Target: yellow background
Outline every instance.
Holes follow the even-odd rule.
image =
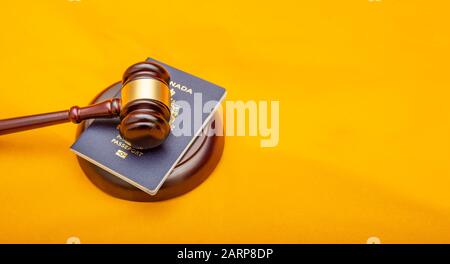
[[[384,243],[450,242],[450,118],[449,93],[450,30],[448,1],[385,0],[321,1],[140,1],[82,0],[24,1],[0,2],[0,62],[1,92],[0,118],[66,109],[74,104],[85,105],[102,89],[120,79],[124,68],[149,56],[228,88],[228,100],[280,100],[280,144],[274,148],[259,148],[260,137],[227,137],[224,155],[216,170],[206,182],[185,196],[159,203],[136,203],[112,198],[96,188],[83,174],[69,146],[73,143],[76,126],[68,124],[0,137],[0,242],[65,243],[68,237],[78,236],[82,243],[125,242],[140,243],[255,242],[290,243],[364,243],[369,237],[376,236]]]

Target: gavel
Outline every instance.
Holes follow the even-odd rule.
[[[131,66],[124,72],[122,80],[121,99],[117,98],[110,99],[103,102],[85,107],[72,106],[69,110],[48,113],[0,120],[0,135],[8,134],[67,122],[79,123],[87,119],[104,118],[120,118],[119,132],[123,139],[134,148],[139,149],[149,149],[161,145],[170,133],[170,127],[169,123],[171,114],[170,109],[171,98],[169,88],[170,76],[166,69],[158,64],[150,62],[140,62]]]

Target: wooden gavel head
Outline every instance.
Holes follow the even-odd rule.
[[[120,122],[119,129],[121,136],[133,147],[139,149],[147,149],[155,147],[161,144],[166,139],[170,132],[170,127],[169,123],[171,115],[170,110],[171,97],[169,88],[170,78],[169,73],[162,67],[154,63],[148,62],[141,62],[131,66],[124,72],[122,80]]]
[[[121,99],[117,98],[113,98],[97,104],[84,107],[73,106],[68,110],[28,116],[12,118],[0,120],[0,135],[8,134],[66,122],[70,121],[74,123],[79,123],[85,120],[99,118],[115,118],[119,116],[121,121],[119,127],[121,137],[133,147],[139,149],[148,149],[158,146],[166,139],[170,132],[170,127],[169,123],[171,116],[170,110],[171,96],[169,88],[170,78],[169,73],[161,66],[155,63],[149,62],[140,62],[129,67],[125,72],[123,76],[121,94]]]

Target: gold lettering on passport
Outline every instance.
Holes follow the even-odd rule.
[[[192,89],[186,86],[181,84],[174,81],[170,81],[170,86],[175,88],[183,92],[188,93],[192,95]]]
[[[120,135],[117,135],[115,138],[111,139],[111,143],[112,143],[120,147],[125,150],[126,150],[135,155],[139,157],[141,157],[144,153],[136,149],[131,147],[130,145],[126,143]],[[117,156],[117,153],[116,154]]]

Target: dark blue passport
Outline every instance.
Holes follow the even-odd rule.
[[[225,96],[226,92],[223,88],[158,61],[149,58],[148,61],[156,62],[167,69],[171,77],[170,87],[172,96],[171,108],[172,114],[171,125],[172,131],[164,143],[155,149],[147,150],[137,150],[128,145],[120,136],[117,127],[120,122],[118,119],[109,120],[103,119],[96,120],[88,127],[71,147],[76,154],[147,193],[154,196],[157,192],[180,159],[209,121]]]

